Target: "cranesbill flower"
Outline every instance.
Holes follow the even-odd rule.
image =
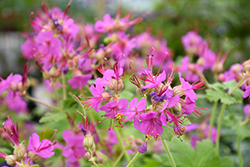
[[[68,82],[72,87],[74,89],[81,87],[82,87],[88,84],[88,80],[92,78],[92,75],[91,74],[87,74],[85,75],[77,75],[72,78],[69,80],[68,81]]]
[[[33,153],[42,157],[43,158],[48,158],[54,155],[56,153],[52,152],[54,149],[54,145],[57,143],[53,143],[50,141],[55,135],[56,133],[55,133],[50,140],[47,139],[45,139],[41,140],[41,143],[39,137],[37,133],[33,133],[31,138],[30,136],[30,138],[28,146],[28,150],[33,152]],[[56,129],[55,131],[56,132]]]
[[[41,31],[35,39],[36,43],[37,43],[39,44],[39,48],[40,54],[46,57],[46,56],[50,56],[52,55],[57,56],[61,56],[61,54],[60,47],[62,43],[61,42],[58,38],[54,37],[53,38],[53,33],[49,31]]]
[[[88,105],[85,106],[87,107],[91,106],[96,112],[99,112],[100,106],[102,101],[107,99],[108,98],[109,101],[110,97],[111,96],[107,97],[105,97],[105,95],[109,95],[109,93],[108,92],[104,92],[103,94],[104,88],[102,86],[97,84],[96,86],[92,85],[90,87],[91,95],[92,93],[93,97],[84,97],[90,99],[86,101],[83,102]],[[87,104],[88,103],[90,104]]]
[[[17,83],[21,81],[22,80],[22,76],[18,74],[13,75],[12,72],[5,80],[1,78],[0,79],[1,80],[0,85],[0,93],[1,95],[4,91],[9,89],[11,85],[12,81],[13,83]]]
[[[141,133],[145,134],[146,135],[150,135],[157,139],[162,133],[163,132],[162,123],[159,117],[158,116],[158,112],[147,112],[149,113],[144,113],[140,115],[140,119],[142,120],[142,125],[141,123],[140,129]]]
[[[5,99],[5,101],[9,109],[15,111],[16,113],[25,112],[27,111],[27,103],[23,98],[18,95],[21,93],[17,92],[14,92],[10,90],[6,96]]]
[[[243,110],[245,115],[247,116],[250,115],[250,104],[246,104],[248,105],[245,105]]]
[[[67,158],[70,163],[76,162],[79,158],[83,157],[85,153],[86,152],[84,147],[82,143],[83,143],[84,136],[82,135],[78,135],[74,134],[71,130],[65,130],[62,137],[66,142],[68,144],[63,149],[62,155]]]
[[[34,55],[38,52],[38,44],[33,41],[33,40],[28,38],[21,46],[22,55],[27,59],[32,59]]]
[[[3,128],[7,134],[8,138],[17,146],[20,144],[19,139],[18,129],[18,125],[17,124],[15,125],[12,121],[8,115],[8,119],[3,123]]]
[[[250,85],[248,86],[247,86],[245,91],[242,96],[244,98],[245,98],[249,97],[250,99]]]
[[[139,120],[140,113],[146,109],[146,101],[143,97],[137,104],[138,99],[139,98],[135,97],[130,101],[129,106],[129,107],[126,113],[124,114],[128,117],[122,122],[124,123],[128,121],[129,119],[129,121],[133,121],[134,119],[134,126],[138,131],[140,128],[141,122]]]
[[[126,108],[128,104],[128,100],[126,99],[120,99],[120,101],[119,102],[115,101],[117,100],[111,101],[101,107],[100,110],[106,111],[106,114],[104,116],[114,119],[117,117],[120,117],[120,113],[121,114],[123,115],[127,110]]]

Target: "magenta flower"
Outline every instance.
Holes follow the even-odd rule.
[[[181,79],[181,74],[179,71],[178,75],[179,73],[179,78],[181,82],[182,87],[181,88],[186,91],[183,93],[188,97],[189,97],[192,102],[194,102],[198,99],[195,92],[194,93],[193,86],[188,83],[190,82],[186,82],[182,77]]]
[[[129,121],[133,121],[134,119],[134,126],[138,131],[140,128],[141,122],[139,120],[140,113],[145,110],[146,106],[146,101],[143,97],[137,104],[138,99],[139,98],[135,97],[130,101],[129,106],[129,107],[126,113],[124,114],[128,117],[123,121],[124,123],[127,122],[129,119]]]
[[[84,137],[83,135],[76,135],[70,130],[65,130],[62,137],[68,145],[63,148],[63,150],[62,155],[67,158],[70,163],[72,163],[76,162],[79,158],[83,157],[86,151],[83,145],[83,141]]]
[[[148,76],[147,74],[147,78],[141,80],[147,81],[145,82],[148,82],[145,86],[141,87],[143,88],[141,89],[145,91],[147,88],[151,88],[156,87],[163,81],[165,81],[166,77],[165,69],[162,73],[157,76],[153,76],[149,74]]]
[[[91,94],[95,97],[84,97],[90,99],[84,102],[85,103],[87,104],[88,102],[89,104],[85,106],[87,107],[91,106],[96,112],[99,112],[100,107],[101,103],[102,102],[104,98],[102,94],[104,90],[105,89],[101,86],[97,84],[96,87],[93,85],[92,84],[90,88]]]
[[[27,59],[32,59],[34,55],[38,52],[38,44],[33,41],[32,39],[28,38],[21,46],[22,55]]]
[[[9,89],[11,85],[12,81],[13,83],[17,83],[21,81],[22,80],[22,76],[18,74],[13,75],[12,73],[5,79],[7,80],[5,80],[1,78],[0,79],[1,80],[0,85],[0,93],[1,95],[4,91]]]
[[[114,18],[113,20],[109,14],[105,14],[103,18],[103,21],[98,20],[95,24],[95,30],[98,32],[103,33],[110,32],[112,30],[114,23]]]
[[[82,87],[88,84],[88,80],[92,78],[92,75],[91,74],[88,74],[84,75],[77,75],[72,78],[69,80],[68,79],[68,83],[73,87],[71,88],[75,89],[79,87]]]
[[[193,137],[192,135],[190,139],[191,141],[191,145],[193,148],[197,148],[196,147],[198,141],[201,142],[202,140],[203,139],[195,135],[193,135]]]
[[[250,85],[246,87],[245,91],[242,96],[244,98],[245,98],[249,97],[250,99]]]
[[[146,135],[150,135],[154,137],[155,138],[156,138],[161,135],[163,131],[162,124],[162,123],[159,117],[158,118],[158,113],[156,112],[147,112],[149,113],[144,113],[140,115],[140,119],[142,120],[142,125],[141,123],[140,129],[141,133],[145,134]]]
[[[55,153],[53,152],[55,143],[52,143],[50,140],[46,139],[41,140],[41,143],[39,137],[37,133],[33,133],[31,138],[30,136],[30,138],[28,146],[28,150],[33,152],[37,155],[41,156],[43,158],[48,158],[54,155]],[[54,133],[54,135],[51,139],[56,135]]]
[[[190,49],[194,50],[195,53],[197,53],[197,49],[198,45],[204,40],[196,33],[197,32],[192,31],[188,32],[185,36],[182,37],[182,41],[181,39],[183,45],[184,45],[185,50],[192,50]]]
[[[126,108],[128,104],[128,100],[126,99],[120,99],[120,101],[119,102],[115,101],[117,100],[111,101],[101,107],[100,110],[106,111],[106,114],[104,116],[115,119],[119,114],[117,113],[124,114],[127,110]]]
[[[8,137],[12,142],[13,143],[17,146],[20,144],[19,139],[18,128],[17,124],[15,125],[12,121],[8,115],[8,119],[3,123],[3,128],[7,134]]]
[[[41,31],[35,39],[36,43],[40,44],[39,45],[39,50],[41,54],[41,55],[48,56],[52,55],[57,56],[61,56],[60,46],[62,45],[61,41],[58,38],[54,37],[53,38],[53,33],[49,31]]]
[[[245,105],[243,110],[245,115],[247,116],[250,115],[250,104],[246,104],[248,105]]]
[[[71,38],[75,38],[76,34],[77,34],[79,29],[77,25],[75,23],[74,25],[74,20],[70,18],[63,22],[63,31],[65,34],[69,34],[69,35]]]
[[[10,90],[6,96],[5,99],[5,101],[9,109],[15,111],[16,113],[25,112],[27,111],[27,103],[23,98],[18,95],[21,93],[17,92],[14,92]]]

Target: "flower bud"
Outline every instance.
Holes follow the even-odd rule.
[[[19,143],[19,145],[15,147],[14,152],[14,154],[17,158],[19,160],[25,159],[27,155],[26,147],[21,143],[20,145]]]
[[[103,163],[104,161],[103,157],[99,155],[97,155],[97,160],[99,163]]]
[[[123,89],[124,85],[123,86],[123,81],[120,79],[119,78],[118,85],[117,84],[117,80],[115,79],[111,79],[111,81],[108,85],[109,89],[114,90],[115,90],[119,91]]]
[[[250,71],[250,59],[248,60],[243,63],[243,67],[244,71]]]
[[[91,153],[87,152],[84,154],[84,159],[89,160],[90,158],[90,154]]]
[[[47,80],[51,78],[51,74],[47,71],[44,71],[42,74],[44,79]]]
[[[15,166],[16,164],[17,159],[16,156],[12,155],[8,155],[8,157],[7,155],[5,159],[7,163],[7,164],[11,166]]]
[[[143,140],[142,140],[138,138],[138,139],[135,140],[135,143],[138,145],[142,145],[143,144]]]
[[[36,154],[32,151],[29,151],[28,153],[28,157],[33,161],[37,161],[40,157],[40,156]]]
[[[111,96],[109,92],[103,92],[102,94],[103,100],[104,102],[108,102],[110,100]]]
[[[132,151],[135,152],[137,151],[137,145],[134,143],[132,143],[131,148]]]
[[[92,136],[90,134],[86,134],[88,135],[85,135],[83,142],[83,144],[86,149],[87,150],[91,149],[92,150],[96,149],[95,148],[94,140]]]
[[[219,62],[220,63],[215,63],[212,69],[212,70],[214,73],[218,73],[222,71],[223,71],[223,64]]]
[[[225,78],[224,74],[219,74],[218,79],[220,79],[218,80],[222,82],[226,79]]]
[[[199,66],[203,66],[205,62],[204,58],[202,57],[200,57],[197,62],[197,63]]]
[[[177,86],[173,88],[174,93],[173,96],[178,95],[179,97],[183,96],[183,95],[185,92],[185,90],[181,88],[183,86],[181,85]]]

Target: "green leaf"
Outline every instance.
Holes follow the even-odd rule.
[[[60,112],[56,113],[46,113],[39,121],[40,123],[53,122],[57,122],[61,120],[66,118],[66,114],[63,112]]]
[[[130,99],[131,101],[134,96],[134,94],[129,91],[125,90],[123,90],[123,91],[119,93],[120,97],[120,98],[124,98],[130,101]]]
[[[196,152],[195,163],[196,165],[194,166],[203,166],[203,164],[207,164],[206,163],[214,154],[215,150],[212,142],[210,141],[212,140],[204,140],[201,142],[197,142]]]
[[[229,157],[225,157],[222,159],[219,158],[221,157],[216,156],[214,157],[210,160],[210,161],[205,164],[204,163],[204,167],[233,167],[233,162]]]
[[[172,130],[174,129],[168,126],[167,127],[163,126],[163,133],[161,135],[162,139],[164,139],[168,141],[172,141],[171,140],[173,136],[172,134],[174,131]]]
[[[238,88],[231,94],[233,95],[229,95],[228,92],[230,92],[234,89],[237,84],[235,80],[223,83],[220,83],[210,84],[211,89],[204,90],[206,91],[206,96],[208,100],[208,101],[213,102],[217,102],[215,101],[221,100],[222,103],[229,105],[237,103],[242,103],[243,98],[242,100],[243,91]]]
[[[246,125],[237,126],[239,127],[235,130],[235,132],[240,139],[242,140],[247,137],[250,137],[250,128],[248,124],[244,124]]]
[[[6,154],[10,154],[12,151],[10,149],[6,148],[0,148],[0,151]]]
[[[61,162],[62,156],[56,156],[58,157],[53,156],[52,158],[48,159],[47,158],[46,164],[51,167],[56,167],[60,166]]]
[[[156,160],[148,159],[144,159],[144,161],[146,164],[141,167],[149,167],[156,166],[161,164],[162,163]]]

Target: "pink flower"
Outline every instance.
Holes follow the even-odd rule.
[[[33,41],[33,40],[28,38],[21,46],[22,53],[25,58],[28,59],[32,59],[34,55],[38,52],[38,44]]]
[[[250,115],[250,104],[246,104],[248,105],[245,105],[243,110],[245,115],[247,116]]]
[[[30,136],[30,138],[28,146],[28,150],[33,152],[37,155],[41,156],[43,158],[48,158],[54,155],[55,153],[53,152],[55,143],[52,143],[50,140],[46,139],[41,140],[41,143],[39,137],[37,133],[33,133],[31,138]],[[51,139],[56,135],[54,133],[54,135]]]
[[[18,146],[20,144],[19,139],[18,129],[17,125],[15,125],[12,121],[8,115],[8,119],[3,123],[3,127],[5,131],[6,132],[8,137],[12,142],[13,143]]]
[[[63,149],[62,155],[67,158],[70,163],[74,163],[75,162],[80,158],[84,156],[85,152],[86,152],[84,148],[83,143],[84,136],[82,135],[75,135],[72,131],[68,130],[65,130],[62,137],[65,140],[67,144]]]
[[[61,42],[58,38],[54,37],[53,38],[53,33],[49,31],[41,31],[35,39],[36,43],[40,44],[39,45],[39,50],[41,54],[41,55],[48,56],[52,55],[57,56],[61,56],[61,54],[60,47],[62,43]]]
[[[141,112],[145,110],[146,106],[146,101],[143,97],[137,104],[138,99],[139,98],[135,97],[130,101],[129,106],[129,107],[126,113],[124,114],[128,117],[122,122],[124,123],[128,121],[129,119],[129,121],[133,121],[134,119],[134,126],[138,131],[140,128],[141,122],[139,120],[139,116]]]
[[[27,111],[27,103],[23,98],[18,95],[21,93],[17,92],[14,92],[10,90],[6,96],[5,99],[5,101],[9,109],[15,111],[16,113],[25,112]]]
[[[199,45],[203,40],[196,32],[192,31],[188,32],[185,36],[182,37],[182,40],[181,40],[184,46],[185,50],[196,49],[197,52],[197,45]]]
[[[154,137],[155,138],[156,138],[162,134],[163,130],[162,126],[162,122],[161,121],[159,117],[158,119],[158,113],[156,112],[147,112],[149,113],[144,113],[140,115],[140,118],[142,121],[140,128],[141,133],[145,134],[146,135],[150,135]]]
[[[244,98],[245,98],[249,97],[250,99],[250,85],[248,86],[247,86],[245,91],[242,96]]]
[[[106,111],[106,114],[104,116],[111,118],[115,118],[119,115],[116,115],[119,113],[124,114],[127,110],[126,108],[128,104],[128,100],[126,99],[120,99],[120,101],[119,102],[115,101],[117,100],[111,101],[101,107],[100,110]]]
[[[84,97],[90,99],[84,102],[85,103],[87,104],[88,102],[89,104],[85,106],[87,107],[91,106],[96,112],[99,112],[100,107],[101,103],[102,102],[104,98],[102,94],[104,90],[105,89],[101,86],[97,84],[96,87],[93,85],[92,84],[90,88],[91,94],[95,97]]]
[[[88,74],[84,75],[77,75],[72,78],[69,80],[68,79],[68,83],[73,87],[71,88],[75,89],[79,87],[82,87],[88,84],[88,80],[92,78],[92,75]]]
[[[0,85],[0,93],[1,95],[4,91],[9,89],[12,83],[17,83],[21,81],[22,80],[22,76],[18,74],[13,75],[12,73],[5,79],[7,80],[5,80],[1,78],[0,79],[1,80]]]

